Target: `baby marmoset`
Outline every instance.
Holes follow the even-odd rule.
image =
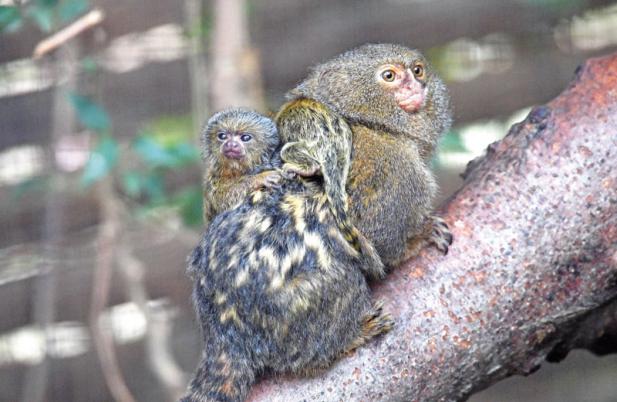
[[[385,265],[394,266],[414,254],[426,243],[432,243],[445,253],[452,239],[446,224],[432,213],[432,204],[437,188],[430,162],[440,137],[450,127],[451,119],[448,93],[443,83],[421,53],[403,46],[391,44],[368,44],[349,51],[313,68],[308,77],[287,95],[291,100],[281,111],[301,109],[308,115],[315,116],[309,105],[326,105],[319,111],[331,110],[346,121],[352,128],[352,159],[346,189],[350,199],[349,214],[353,224],[373,243]],[[306,159],[303,155],[316,155],[317,160],[330,160],[327,142],[341,142],[327,136],[341,137],[336,131],[327,130],[315,147],[314,134],[299,130],[286,130],[280,127],[281,142],[294,144],[294,152],[282,153],[284,162],[292,164]]]
[[[272,120],[252,110],[241,108],[230,108],[217,113],[210,118],[202,130],[201,138],[203,149],[202,154],[205,165],[204,178],[204,219],[206,226],[211,222],[214,216],[239,204],[250,191],[274,185],[280,180],[280,175],[275,171],[271,170],[270,160],[279,144],[279,138],[276,127]]]
[[[381,304],[372,302],[365,275],[380,276],[383,267],[370,265],[347,240],[339,228],[323,186],[313,180],[282,178],[278,186],[263,187],[248,194],[237,207],[224,210],[212,219],[198,247],[190,257],[189,269],[195,281],[193,299],[205,342],[202,358],[183,401],[243,401],[256,377],[267,370],[277,372],[309,372],[326,367],[340,355],[360,346],[373,337],[390,329],[392,325],[392,318],[382,312]],[[226,121],[235,127],[231,118]]]

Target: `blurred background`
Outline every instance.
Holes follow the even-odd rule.
[[[482,153],[488,144],[502,137],[512,123],[522,120],[532,105],[545,103],[564,89],[582,60],[617,51],[617,3],[603,0],[209,0],[0,0],[0,287],[0,401],[170,401],[183,390],[201,352],[200,336],[189,301],[191,284],[185,274],[185,257],[197,242],[201,225],[201,189],[198,130],[207,117],[224,106],[251,106],[263,112],[274,111],[284,100],[283,94],[305,76],[308,67],[352,47],[368,42],[396,42],[423,50],[449,84],[455,110],[455,125],[444,139],[435,163],[441,186],[441,202],[461,185],[459,176],[468,161]],[[508,379],[471,398],[475,401],[617,401],[617,356],[598,358],[584,352],[574,352],[560,365],[547,365],[531,377]]]

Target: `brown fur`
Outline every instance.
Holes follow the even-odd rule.
[[[374,247],[355,227],[348,216],[348,199],[345,187],[348,177],[351,156],[352,132],[346,121],[338,114],[322,103],[309,98],[299,97],[283,105],[275,119],[281,139],[285,144],[281,151],[281,158],[285,163],[282,170],[305,176],[320,175],[323,179],[323,187],[333,215],[341,232],[345,238],[367,263],[363,266],[372,267],[366,274],[374,278],[382,278],[385,273],[383,264]]]
[[[276,117],[285,146],[282,158],[295,171],[322,174],[323,184],[309,178],[286,178],[279,187],[255,191],[237,206],[215,217],[190,259],[190,270],[195,273],[194,302],[204,333],[205,349],[184,401],[243,401],[257,376],[265,372],[312,372],[326,367],[344,353],[349,353],[372,338],[390,329],[393,323],[379,303],[372,303],[365,276],[376,273],[368,258],[360,258],[347,239],[347,212],[388,264],[393,265],[406,256],[407,245],[414,252],[420,243],[437,239],[447,247],[451,239],[444,223],[430,214],[436,186],[429,164],[439,137],[450,124],[447,92],[418,51],[395,45],[367,45],[346,53],[315,68],[308,78],[290,93],[291,100]],[[428,95],[416,113],[405,112],[375,82],[375,70],[385,63],[413,64],[419,60],[427,66],[426,85]]]
[[[211,117],[202,130],[203,158],[205,163],[204,182],[204,220],[206,227],[216,215],[239,204],[250,191],[266,186],[275,184],[281,176],[276,171],[264,170],[270,168],[270,161],[279,141],[276,127],[271,120],[249,109],[236,108],[224,110]],[[221,149],[221,143],[217,138],[218,133],[225,130],[229,131],[250,133],[253,137],[252,141],[244,145],[247,155],[242,159],[232,159],[226,158]]]
[[[440,137],[450,127],[451,117],[447,89],[420,52],[399,45],[379,44],[362,46],[315,67],[307,79],[289,93],[291,98],[305,97],[321,102],[340,115],[350,124],[352,131],[352,161],[346,189],[351,201],[349,213],[355,226],[371,241],[386,265],[393,266],[412,255],[406,251],[409,243],[416,251],[429,242],[438,244],[445,253],[452,237],[447,230],[425,231],[425,225],[432,225],[432,202],[437,191],[435,180],[430,168],[430,162]],[[421,62],[427,72],[422,84],[428,89],[426,98],[420,109],[413,113],[406,112],[399,107],[391,95],[376,82],[375,73],[382,65],[396,63],[407,67]]]

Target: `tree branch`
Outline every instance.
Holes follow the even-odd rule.
[[[391,333],[363,348],[314,379],[284,377],[265,380],[254,388],[250,400],[287,401],[350,401],[363,400],[386,401],[438,401],[461,400],[508,375],[532,373],[549,354],[556,361],[574,347],[585,347],[597,352],[613,352],[617,327],[617,55],[591,60],[578,70],[575,81],[558,97],[546,105],[534,108],[525,121],[514,126],[503,140],[488,147],[486,156],[469,164],[464,185],[443,207],[442,212],[454,235],[454,242],[447,257],[432,249],[425,249],[418,258],[404,264],[384,281],[374,285],[374,297],[385,301],[386,310],[392,313],[397,324]]]
[[[95,26],[102,22],[104,18],[104,14],[102,10],[98,9],[94,9],[81,17],[66,27],[40,42],[35,48],[33,52],[33,58],[37,59],[58,48],[70,40],[80,35],[82,32]]]
[[[36,278],[33,297],[33,318],[47,336],[56,316],[57,302],[56,297],[58,282],[57,264],[52,263],[56,260],[57,248],[63,235],[65,218],[63,211],[63,201],[57,192],[49,191],[45,196],[45,202],[43,228],[44,234],[44,257],[40,273]],[[77,84],[76,64],[80,48],[76,42],[61,47],[56,59],[52,63],[55,85],[53,92],[54,97],[50,138],[46,160],[47,165],[52,174],[51,178],[52,186],[59,186],[59,173],[56,168],[55,159],[56,148],[62,137],[74,129],[75,117],[71,108],[64,98],[66,92],[74,90]],[[45,355],[41,364],[28,369],[23,386],[22,402],[38,402],[44,400],[48,382],[50,367],[46,341]]]
[[[103,216],[103,222],[100,227],[97,242],[97,260],[93,280],[90,313],[90,324],[94,345],[99,358],[102,372],[110,392],[116,401],[121,402],[136,402],[136,401],[126,383],[119,364],[111,330],[111,322],[104,326],[101,320],[102,313],[108,302],[113,271],[117,251],[116,240],[121,233],[120,210],[117,200],[112,196],[113,190],[113,184],[111,178],[106,178],[97,184],[96,190],[100,204],[101,212]]]

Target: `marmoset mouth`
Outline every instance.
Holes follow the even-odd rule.
[[[418,111],[422,106],[426,97],[426,89],[417,81],[414,80],[410,82],[402,85],[394,94],[394,98],[401,109],[408,113],[412,113]]]
[[[414,94],[405,99],[398,102],[399,107],[401,107],[405,112],[411,113],[417,111],[421,106],[424,100],[424,96],[421,94]]]
[[[230,159],[241,159],[245,156],[243,152],[233,151],[229,150],[224,152],[224,156]]]

